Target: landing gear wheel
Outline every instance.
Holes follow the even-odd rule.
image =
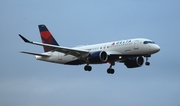
[[[110,74],[114,74],[115,70],[114,72],[114,69],[111,67],[115,65],[115,62],[110,62],[111,64],[109,68],[107,69],[107,73]]]
[[[92,67],[87,65],[84,67],[85,72],[86,71],[91,71],[92,69]]]
[[[146,56],[146,60],[145,65],[149,66],[150,64],[150,62],[148,62],[148,58],[151,57],[150,55],[148,56]]]
[[[150,64],[150,62],[146,62],[145,65],[149,66]]]
[[[113,70],[115,69],[109,68],[107,70],[108,75],[109,74],[114,74],[115,71]]]

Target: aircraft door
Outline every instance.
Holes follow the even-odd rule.
[[[148,45],[149,52],[149,54],[151,50],[151,46],[149,45]]]
[[[139,40],[136,40],[134,43],[134,50],[140,49],[139,48]]]

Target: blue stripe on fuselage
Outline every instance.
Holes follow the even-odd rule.
[[[75,61],[71,61],[64,64],[71,65],[79,65],[87,63],[86,62],[82,60],[73,60]]]

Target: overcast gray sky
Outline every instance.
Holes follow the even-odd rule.
[[[179,66],[180,24],[180,0],[125,0],[105,0],[101,1],[93,0],[55,0],[51,1],[45,0],[28,1],[22,0],[1,0],[0,7],[0,47],[1,51],[0,60],[0,105],[3,106],[73,106],[145,106],[180,106],[180,70]],[[127,69],[124,64],[118,63],[114,66],[115,71],[115,75],[109,75],[105,72],[110,65],[92,65],[94,69],[90,72],[85,72],[83,69],[84,65],[78,66],[69,66],[38,61],[32,56],[19,53],[22,50],[35,52],[39,53],[43,52],[43,48],[35,45],[25,44],[18,36],[19,33],[31,40],[41,42],[37,25],[40,24],[45,24],[49,29],[60,45],[71,47],[78,45],[98,43],[124,39],[141,37],[151,39],[161,46],[161,51],[150,58],[151,65],[133,69]]]

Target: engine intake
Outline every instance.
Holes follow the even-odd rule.
[[[108,57],[107,53],[104,51],[98,51],[94,52],[91,52],[88,57],[89,62],[92,64],[103,63],[107,61]]]
[[[143,57],[141,56],[137,57],[132,57],[125,60],[124,64],[125,64],[127,68],[132,68],[141,67],[143,65],[144,61]]]

